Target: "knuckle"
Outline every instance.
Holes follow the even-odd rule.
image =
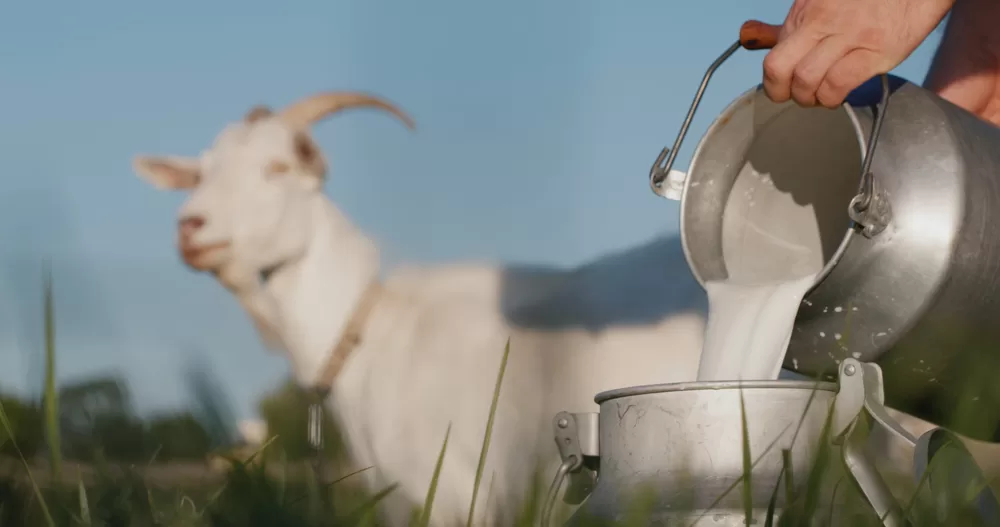
[[[817,101],[825,107],[830,108],[834,108],[843,102],[849,92],[851,87],[843,77],[835,77],[831,76],[821,85],[816,94]]]
[[[763,84],[764,91],[768,98],[774,102],[781,103],[789,99],[789,93],[787,89],[782,89],[775,84],[765,80]]]
[[[839,93],[843,92],[846,93],[850,88],[851,76],[842,71],[834,71],[826,79],[824,83],[827,87],[827,91],[834,93]]]
[[[835,92],[820,90],[817,94],[817,102],[823,107],[831,109],[835,109],[840,106],[847,93],[839,94]]]
[[[819,69],[814,62],[802,61],[795,68],[793,72],[793,77],[801,82],[814,87],[818,86],[826,72]]]
[[[777,82],[785,80],[789,77],[791,72],[783,56],[779,53],[772,51],[767,54],[763,61],[763,69],[765,78]]]
[[[811,107],[815,106],[815,98],[811,94],[800,92],[796,92],[798,93],[793,93],[793,98],[795,102],[801,106],[806,107]]]

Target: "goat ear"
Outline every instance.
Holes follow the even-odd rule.
[[[190,189],[196,186],[200,179],[200,169],[198,160],[192,158],[172,157],[138,156],[133,159],[133,168],[139,176],[160,190],[179,190]]]

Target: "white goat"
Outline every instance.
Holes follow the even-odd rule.
[[[549,479],[559,461],[550,424],[556,411],[597,411],[593,398],[598,391],[631,385],[692,380],[696,374],[704,324],[704,293],[691,276],[676,240],[650,245],[648,250],[572,271],[470,265],[403,269],[380,281],[378,248],[328,200],[322,191],[327,162],[309,134],[309,125],[342,109],[361,106],[382,108],[412,127],[412,121],[390,103],[359,93],[325,93],[304,99],[277,113],[258,106],[241,121],[228,126],[199,158],[137,157],[133,168],[156,187],[191,191],[180,212],[177,244],[185,264],[196,270],[212,272],[240,300],[267,344],[285,349],[297,381],[304,385],[331,385],[328,403],[346,439],[351,457],[359,466],[375,466],[367,482],[375,490],[396,482],[399,486],[382,507],[388,524],[405,525],[412,507],[423,502],[446,431],[451,430],[431,519],[435,526],[463,522],[467,514],[495,381],[506,340],[511,349],[494,425],[487,464],[477,502],[477,526],[489,523],[488,517],[521,505],[536,467]]]

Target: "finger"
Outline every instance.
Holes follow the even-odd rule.
[[[879,55],[866,49],[857,48],[848,52],[835,63],[827,72],[816,94],[817,102],[828,108],[835,108],[842,104],[850,92],[872,77],[880,73],[879,68],[880,64]]]
[[[832,66],[842,58],[850,51],[852,47],[848,40],[837,36],[829,36],[819,41],[808,54],[803,57],[794,70],[791,85],[791,98],[801,105],[809,107],[817,105],[817,92]]]
[[[794,70],[803,57],[809,53],[819,40],[813,33],[801,30],[793,32],[786,38],[780,41],[765,57],[763,61],[763,84],[765,92],[770,99],[778,103],[787,101],[791,96],[791,82]]]

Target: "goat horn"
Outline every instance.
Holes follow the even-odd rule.
[[[367,94],[356,92],[327,92],[317,94],[300,100],[288,106],[280,112],[280,118],[290,125],[297,128],[305,128],[332,114],[345,109],[356,107],[376,107],[391,113],[404,123],[410,130],[415,128],[414,122],[409,116],[389,102]]]

